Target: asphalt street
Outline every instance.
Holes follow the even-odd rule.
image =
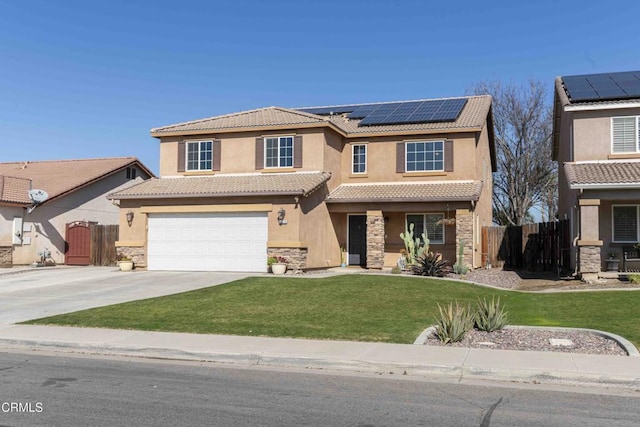
[[[350,375],[259,369],[239,369],[212,364],[130,360],[94,357],[44,355],[32,353],[0,353],[0,425],[23,426],[46,425],[138,426],[157,425],[193,426],[299,426],[303,425],[324,426],[378,426],[382,425],[405,426],[529,426],[636,426],[640,416],[640,401],[636,393],[619,393],[611,395],[555,391],[528,386],[524,389],[428,382],[403,377]]]

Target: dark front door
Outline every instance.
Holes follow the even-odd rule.
[[[348,215],[348,252],[349,256],[348,263],[350,265],[357,265],[366,266],[366,238],[367,220],[366,215]]]

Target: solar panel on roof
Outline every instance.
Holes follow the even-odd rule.
[[[358,125],[363,126],[417,123],[440,122],[455,121],[466,104],[467,98],[415,101],[356,105],[301,108],[300,111],[321,115],[338,114],[348,113],[349,119],[362,119]]]
[[[629,71],[631,72],[608,73],[594,74],[575,76],[567,76],[562,78],[567,94],[572,102],[589,101],[612,100],[618,100],[640,98],[640,71]]]

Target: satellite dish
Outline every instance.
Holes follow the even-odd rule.
[[[28,194],[30,199],[36,204],[38,204],[43,202],[48,199],[48,195],[46,191],[38,189],[33,189],[28,192]]]

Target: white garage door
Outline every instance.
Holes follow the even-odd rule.
[[[148,223],[148,270],[155,270],[264,272],[267,270],[267,243],[268,229],[266,212],[242,212],[238,213],[192,213],[170,214],[149,214]]]

